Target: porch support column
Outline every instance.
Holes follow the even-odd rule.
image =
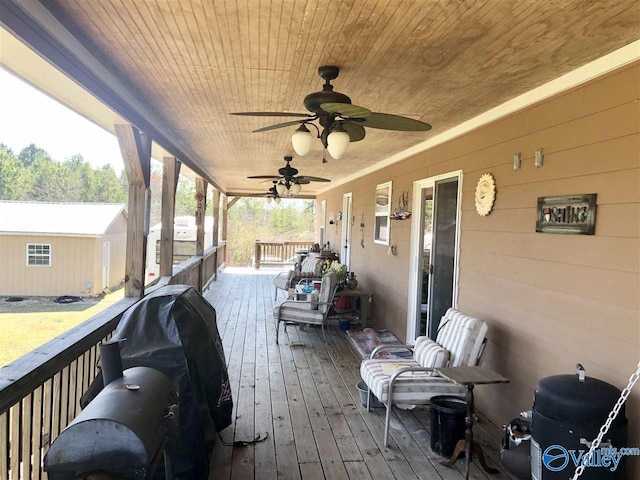
[[[228,213],[228,199],[227,195],[222,195],[222,218],[223,216],[222,225],[222,240],[226,242],[227,240],[227,235]],[[229,246],[225,245],[224,252],[224,257],[222,260],[226,266],[227,252]]]
[[[161,219],[160,258],[159,276],[172,276],[173,270],[174,236],[175,201],[177,186],[181,164],[175,157],[163,157],[163,163],[162,186]]]
[[[200,177],[195,178],[196,188],[196,210],[195,214],[197,231],[196,232],[196,256],[204,257],[204,237],[205,233],[204,229],[205,221],[207,186],[208,187],[207,181]],[[207,279],[204,279],[204,263],[202,260],[200,263],[197,286],[197,290],[201,293],[204,284]]]
[[[214,247],[217,247],[219,242],[219,232],[220,210],[220,191],[215,188],[213,190],[212,206],[213,226],[212,238]],[[214,280],[217,280],[218,267],[219,263],[218,253],[216,250],[215,257],[214,276]]]
[[[115,125],[115,131],[119,144],[129,184],[127,237],[125,279],[125,297],[141,298],[144,294],[144,288],[146,257],[146,244],[149,225],[150,191],[149,187],[150,173],[151,137],[140,132],[135,126],[128,124]]]

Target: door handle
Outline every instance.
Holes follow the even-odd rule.
[[[435,265],[431,264],[429,266],[429,274],[432,275],[434,271],[434,266]]]

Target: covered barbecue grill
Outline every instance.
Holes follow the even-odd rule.
[[[75,428],[74,445],[85,445],[87,452],[78,455],[77,462],[84,462],[84,471],[89,471],[92,461],[95,468],[102,464],[102,455],[112,455],[128,465],[130,475],[122,473],[125,478],[147,478],[148,470],[136,470],[142,461],[150,462],[158,442],[150,438],[160,432],[150,432],[161,422],[157,416],[167,409],[157,404],[131,403],[137,393],[126,384],[140,385],[140,391],[147,390],[141,382],[129,380],[129,372],[139,370],[130,367],[146,367],[143,371],[154,369],[177,388],[179,413],[174,431],[167,437],[165,449],[166,478],[171,480],[204,479],[208,477],[209,455],[218,432],[231,424],[232,398],[224,354],[216,323],[216,312],[206,300],[193,288],[181,285],[162,287],[144,298],[125,313],[112,338],[113,342],[121,341],[122,366],[126,367],[125,380],[111,382],[101,394],[102,386],[101,374],[84,395],[81,404],[88,412],[98,410],[106,428],[113,431],[107,444],[91,444],[96,436],[90,429]],[[131,440],[135,454],[123,455],[120,449],[127,438]],[[58,448],[59,437],[52,447],[63,449],[64,440]],[[105,402],[101,399],[108,391],[110,402]]]

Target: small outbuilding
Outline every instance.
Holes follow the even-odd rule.
[[[104,289],[116,286],[123,282],[125,274],[127,214],[124,204],[60,203],[12,201],[0,201],[0,264],[2,271],[0,278],[0,296],[59,296],[64,295],[85,296],[98,294]]]

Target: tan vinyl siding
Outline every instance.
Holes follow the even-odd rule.
[[[640,359],[640,68],[637,63],[545,101],[420,154],[320,195],[317,200],[327,199],[327,216],[341,210],[342,193],[353,192],[354,224],[352,239],[351,263],[363,288],[374,290],[373,315],[378,325],[391,329],[401,340],[406,336],[407,292],[409,275],[410,221],[391,222],[391,244],[397,246],[397,256],[388,255],[387,247],[373,244],[373,207],[376,184],[393,180],[393,210],[403,189],[412,192],[413,181],[456,170],[463,170],[458,306],[467,313],[481,317],[489,323],[489,345],[485,365],[511,378],[510,385],[477,388],[478,407],[499,425],[532,406],[535,383],[545,376],[572,372],[580,361],[591,375],[623,388]],[[597,193],[597,215],[595,236],[539,234],[535,232],[536,202],[539,196]],[[493,212],[485,218],[475,214],[474,189],[481,174],[491,172],[497,181],[497,196]],[[636,388],[627,405],[627,415],[630,419],[630,445],[640,445],[640,389]],[[333,245],[339,246],[341,224],[327,226],[327,236]],[[533,166],[534,150],[544,148],[544,167],[537,169]],[[512,155],[522,152],[522,170],[513,171]],[[364,249],[360,247],[360,221],[364,213]]]
[[[0,295],[39,296],[81,295],[86,294],[85,282],[94,280],[94,267],[93,269],[95,237],[64,237],[33,235],[26,236],[20,235],[0,235],[0,243],[1,261],[3,273],[0,277]],[[51,267],[26,267],[26,252],[27,244],[51,244]]]

